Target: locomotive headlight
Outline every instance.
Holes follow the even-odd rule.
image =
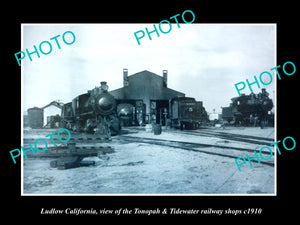
[[[127,112],[124,108],[122,109],[121,109],[120,113],[126,116],[127,116],[128,113]]]

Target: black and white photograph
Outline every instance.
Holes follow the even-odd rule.
[[[113,2],[113,8],[105,2],[79,2],[40,3],[26,2],[9,4],[2,16],[3,28],[2,33],[3,41],[2,109],[3,175],[2,182],[4,198],[3,216],[11,221],[20,218],[31,223],[59,223],[99,224],[140,220],[141,222],[178,223],[197,223],[233,220],[240,222],[277,221],[284,218],[296,219],[299,209],[296,205],[297,188],[298,154],[297,148],[297,65],[297,7],[294,3],[230,2],[195,2],[194,7],[190,4],[142,2]]]
[[[63,24],[46,24],[24,23],[21,27],[21,40],[22,50],[16,56],[16,66],[21,63],[22,95],[22,150],[11,151],[12,163],[21,161],[21,192],[23,196],[56,195],[108,195],[112,196],[125,195],[177,195],[222,196],[227,195],[250,196],[273,196],[277,194],[276,159],[278,152],[275,145],[269,146],[276,141],[276,82],[277,72],[291,74],[295,65],[291,62],[282,62],[279,70],[276,55],[277,27],[275,23],[213,23],[207,24],[191,23],[191,13],[187,10],[185,18],[178,17],[178,23],[171,19],[162,23],[82,24],[69,23]],[[285,139],[286,145],[290,149],[294,140]]]

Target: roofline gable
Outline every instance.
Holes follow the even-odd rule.
[[[138,72],[128,76],[129,79],[130,77],[138,75],[144,72],[146,72],[153,76],[157,76],[161,78],[163,77],[157,74],[147,70],[143,70],[143,71]]]

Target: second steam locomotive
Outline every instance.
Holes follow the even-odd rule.
[[[257,94],[252,93],[248,95],[242,94],[241,96],[237,97],[231,99],[232,102],[229,107],[222,107],[222,118],[229,123],[239,125],[250,125],[255,126],[262,125],[260,126],[270,125],[274,125],[274,116],[271,112],[273,105],[273,101],[269,98],[269,94],[266,89],[262,89],[262,92]]]

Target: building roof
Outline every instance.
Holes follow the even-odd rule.
[[[136,76],[149,76],[156,77],[160,79],[162,79],[162,76],[159,75],[147,70],[144,70],[133,74],[127,77],[131,79],[135,77]]]
[[[184,97],[185,95],[184,93],[173,90],[164,86],[163,83],[163,77],[149,71],[145,70],[134,74],[128,77],[128,82],[129,82],[128,86],[123,87],[109,92],[111,94],[117,99],[144,99],[146,98],[156,100],[154,99],[161,100],[168,100],[175,97]]]

